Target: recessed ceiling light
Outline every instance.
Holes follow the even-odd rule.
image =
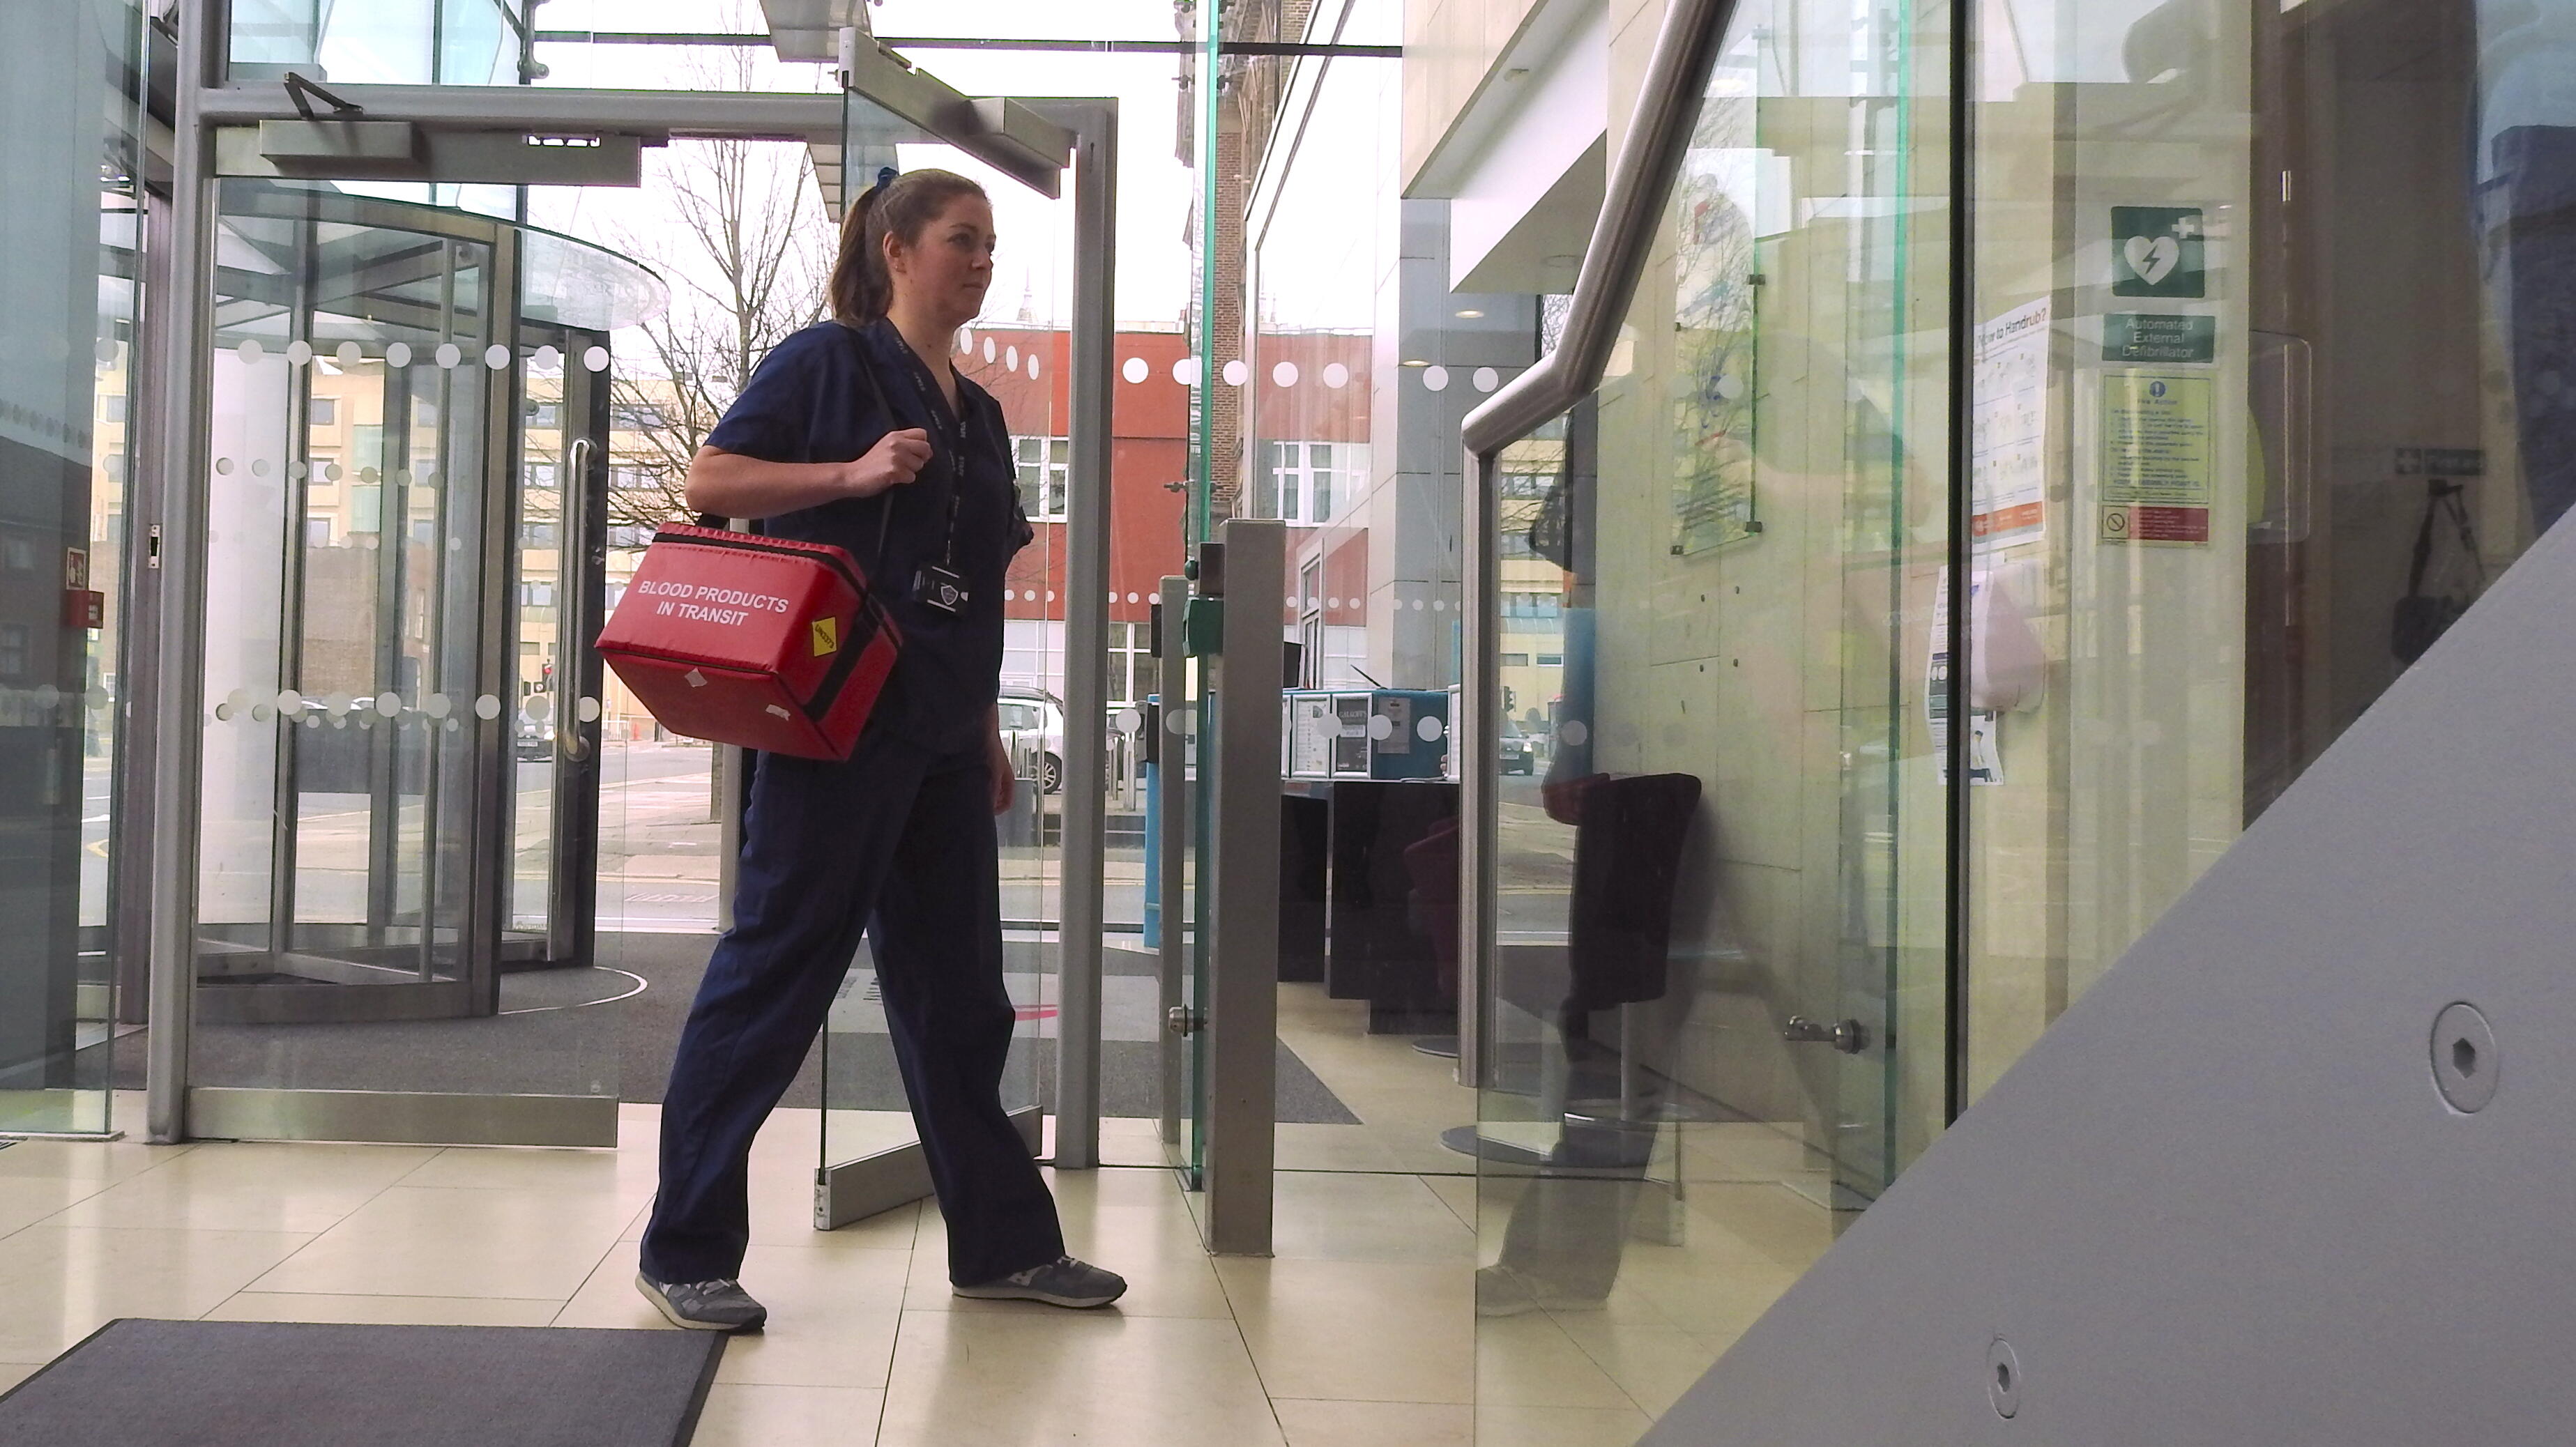
[[[1464,319],[1481,319],[1485,314],[1481,309],[1462,309],[1454,313],[1456,317]]]
[[[1421,368],[1430,365],[1426,359],[1404,359],[1399,364],[1404,367]]]

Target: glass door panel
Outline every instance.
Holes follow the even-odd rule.
[[[1936,119],[1948,36],[1936,9],[1744,4],[1710,77],[1661,229],[1599,391],[1499,458],[1501,586],[1517,613],[1485,620],[1504,651],[1542,637],[1562,651],[1548,697],[1514,697],[1499,758],[1494,968],[1481,1102],[1479,1315],[1544,1318],[1480,1330],[1480,1427],[1499,1440],[1511,1381],[1612,1319],[1681,1333],[1694,1366],[1714,1359],[1834,1238],[1941,1124],[1946,801],[1936,646],[1947,562],[1945,261]],[[1653,25],[1611,40],[1612,74],[1642,75]],[[1535,687],[1534,659],[1505,652],[1503,678]],[[1643,1423],[1669,1400],[1632,1397]],[[1549,299],[1541,330],[1553,333],[1564,302]],[[1636,97],[1613,95],[1614,126]]]
[[[1067,384],[1072,199],[1051,201],[953,147],[928,143],[918,130],[853,93],[846,97],[839,195],[855,197],[875,185],[881,168],[951,170],[981,183],[993,205],[999,238],[995,276],[982,316],[958,333],[947,362],[999,402],[1016,468],[1016,494],[1036,536],[1009,567],[1001,589],[1005,636],[997,723],[1017,781],[1011,806],[995,816],[1004,978],[1018,1019],[1000,1093],[1036,1152],[1053,1067],[1061,900],[1064,757],[1065,522],[1069,468]],[[826,1225],[840,1225],[849,1209],[885,1209],[927,1188],[914,1166],[919,1142],[880,998],[872,940],[862,945],[826,1022],[821,1051],[823,1120],[819,1151],[827,1192],[818,1209]]]

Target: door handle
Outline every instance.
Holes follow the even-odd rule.
[[[1868,1029],[1855,1019],[1845,1019],[1830,1023],[1820,1022],[1801,1015],[1792,1015],[1784,1025],[1781,1038],[1790,1043],[1826,1043],[1841,1053],[1858,1054],[1867,1048],[1869,1041]]]

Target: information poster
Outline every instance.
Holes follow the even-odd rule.
[[[1676,205],[1680,222],[1675,259],[1676,351],[1670,395],[1675,465],[1671,491],[1673,555],[1692,555],[1759,533],[1755,509],[1756,308],[1754,212],[1758,180],[1751,100],[1712,98],[1704,108],[1677,185]]]
[[[2036,542],[2044,537],[2046,477],[2047,386],[2052,314],[2050,299],[2042,298],[1979,325],[1975,345],[1972,482],[1974,503],[1971,535],[1982,549]]]
[[[2101,476],[2098,537],[2102,542],[2186,546],[2208,545],[2213,480],[2212,389],[2207,375],[2115,369],[2103,375],[2101,398]]]

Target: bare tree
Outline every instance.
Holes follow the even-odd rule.
[[[775,141],[676,141],[658,155],[647,183],[660,189],[670,222],[647,233],[621,236],[621,248],[660,270],[673,289],[670,309],[642,329],[651,354],[613,384],[618,465],[627,475],[610,495],[611,524],[652,526],[688,514],[683,491],[689,462],[772,345],[823,316],[833,237],[805,151]],[[704,59],[697,83],[710,90],[747,90],[755,77],[748,50]]]

